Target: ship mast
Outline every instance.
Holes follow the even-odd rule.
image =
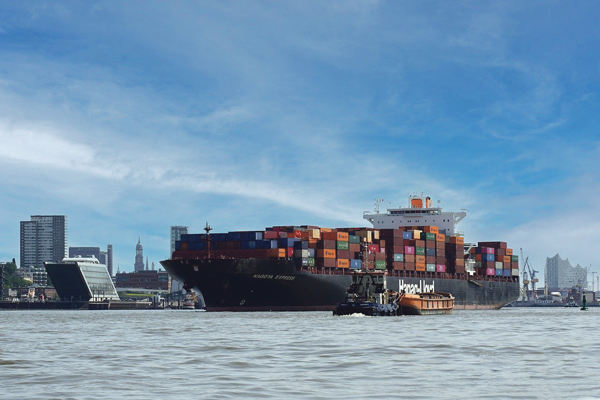
[[[207,251],[208,249],[207,256],[209,260],[211,257],[210,253],[211,247],[211,243],[210,232],[213,228],[206,222],[204,229],[206,232],[206,241]]]

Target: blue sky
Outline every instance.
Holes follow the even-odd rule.
[[[468,209],[468,216],[459,225],[468,241],[503,240],[518,251],[519,247],[542,274],[546,258],[558,253],[575,264],[599,266],[597,233],[600,229],[599,113],[600,53],[598,48],[600,4],[584,1],[490,1],[341,1],[180,1],[160,2],[138,1],[1,1],[0,11],[0,260],[19,257],[19,222],[37,214],[67,214],[70,246],[114,246],[115,261],[122,271],[132,271],[138,236],[151,263],[168,257],[170,225],[186,225],[198,233],[207,220],[217,231],[261,229],[270,225],[307,224],[330,227],[366,225],[361,212],[373,209],[373,198],[384,198],[395,206],[406,205],[407,193],[424,192],[448,210]]]

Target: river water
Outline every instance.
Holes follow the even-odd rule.
[[[336,317],[327,312],[253,313],[209,313],[193,310],[77,311],[0,311],[0,399],[176,399],[261,398],[353,399],[368,398],[452,399],[465,398],[554,399],[600,399],[600,307],[583,312],[576,308],[508,308],[496,311],[458,311],[445,316],[361,317],[356,316]]]

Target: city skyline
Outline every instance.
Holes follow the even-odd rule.
[[[528,258],[536,270],[543,271],[546,257],[558,254],[599,272],[595,233],[600,227],[600,184],[598,127],[600,68],[596,57],[600,4],[590,3],[427,2],[258,2],[198,3],[182,1],[152,3],[36,1],[0,3],[0,205],[0,260],[19,259],[19,222],[34,214],[69,215],[69,246],[114,245],[114,270],[133,272],[136,240],[141,237],[145,255],[157,263],[169,256],[171,226],[188,226],[191,233],[200,233],[207,220],[217,232],[256,230],[275,225],[368,226],[361,213],[373,209],[374,199],[385,199],[382,205],[405,206],[407,194],[424,192],[447,211],[469,210],[458,228],[469,242],[501,240]]]

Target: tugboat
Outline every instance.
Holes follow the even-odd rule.
[[[352,277],[352,283],[347,290],[346,300],[338,304],[334,310],[333,315],[342,315],[361,314],[369,316],[429,315],[452,314],[455,299],[450,293],[435,292],[417,293],[411,294],[404,292],[394,292],[385,288],[385,275],[381,272],[356,271]]]
[[[381,272],[375,272],[355,271],[352,277],[352,283],[347,290],[346,301],[338,303],[332,315],[342,315],[361,314],[369,316],[394,316],[401,315],[399,305],[400,297],[398,293],[385,289],[385,275]]]

